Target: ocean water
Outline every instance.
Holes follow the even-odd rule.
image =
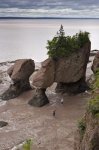
[[[99,49],[99,19],[38,19],[28,20],[30,19],[24,20],[10,20],[12,19],[5,20],[1,19],[3,20],[0,20],[0,62],[11,60],[15,60],[21,58],[30,58],[35,60],[36,61],[42,61],[48,57],[47,54],[47,50],[46,48],[47,44],[47,40],[49,40],[53,38],[53,36],[55,36],[57,31],[59,30],[61,23],[64,27],[64,28],[66,35],[72,35],[80,31],[87,31],[90,33],[91,47],[92,51],[94,49]]]

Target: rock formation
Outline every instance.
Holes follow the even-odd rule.
[[[42,61],[41,68],[33,77],[33,81],[32,84],[36,87],[43,89],[45,89],[49,87],[53,84],[54,80],[55,70],[55,64],[53,59],[50,58],[48,59],[43,62]]]
[[[74,150],[99,150],[99,70],[97,71],[99,60],[97,56],[99,56],[99,54],[98,52],[93,62],[92,68],[95,73],[95,79],[93,85],[92,84],[93,89],[91,101],[90,99],[87,105],[87,110],[85,116],[81,120],[78,125],[78,129],[75,135],[75,137]]]
[[[71,55],[67,57],[61,57],[56,59],[50,58],[49,58],[43,62],[42,61],[41,68],[33,74],[32,87],[35,87],[36,89],[32,99],[29,103],[35,106],[42,106],[47,103],[48,103],[48,100],[45,92],[47,88],[51,86],[54,82],[57,82],[57,86],[56,91],[63,91],[69,93],[77,93],[85,91],[87,87],[86,84],[85,78],[86,74],[86,70],[87,64],[89,60],[90,52],[90,42],[88,42],[81,48],[75,52],[71,53]],[[35,66],[34,61],[30,59],[23,59],[16,61],[16,62],[13,66],[9,68],[7,72],[13,82],[13,83],[7,91],[2,95],[2,99],[9,99],[17,97],[19,94],[26,90],[30,89],[30,85],[29,80],[30,75],[34,72]],[[41,101],[40,99],[41,96]]]
[[[55,76],[55,80],[58,84],[56,88],[57,93],[59,91],[61,91],[71,93],[76,93],[83,92],[85,91],[87,87],[85,79],[86,74],[86,70],[87,64],[89,60],[90,52],[90,42],[87,43],[80,49],[75,53],[73,53],[70,57],[66,58],[61,58],[56,61],[56,67]]]
[[[32,99],[29,103],[30,104],[38,106],[42,106],[41,105],[42,102],[44,105],[43,98],[40,102],[40,96],[43,97],[43,96],[45,97],[45,93],[44,93],[48,87],[49,87],[55,82],[57,82],[58,83],[56,91],[60,91],[70,93],[76,93],[83,92],[85,91],[87,87],[86,82],[85,80],[87,63],[88,63],[90,54],[90,42],[88,42],[80,49],[75,53],[73,53],[68,57],[56,58],[58,59],[49,58],[43,62],[42,61],[41,69],[35,73],[34,73],[33,77],[32,86],[36,87],[38,89]],[[47,99],[47,101],[45,100],[45,103],[49,101]]]
[[[51,86],[53,82],[57,82],[58,84],[57,89],[65,89],[65,92],[69,92],[71,89],[71,92],[84,91],[86,88],[85,75],[86,77],[86,69],[90,54],[90,42],[86,44],[85,45],[85,46],[77,51],[76,53],[72,53],[71,56],[67,57],[57,58],[59,59],[55,60],[51,58],[48,59],[43,62],[42,65],[41,69],[34,75],[33,80],[33,85],[40,88],[45,88],[45,89],[50,86]]]
[[[95,56],[95,57],[93,61],[92,70],[94,73],[98,70],[99,70],[99,51]]]
[[[52,85],[54,81],[55,67],[54,60],[50,58],[48,59],[43,62],[42,61],[41,67],[40,71],[39,69],[37,73],[34,73],[33,78],[32,85],[36,87],[35,94],[33,94],[33,98],[30,100],[29,104],[31,105],[40,107],[48,103],[49,102],[47,97],[45,93],[46,89]]]
[[[29,59],[19,59],[21,60],[17,60],[14,65],[9,68],[7,72],[9,75],[13,83],[14,84],[11,84],[8,90],[4,93],[3,92],[2,99],[5,100],[6,100],[17,97],[18,96],[23,92],[32,88],[30,86],[29,79],[30,75],[34,72],[35,68],[35,65],[33,60]]]
[[[83,122],[81,122],[81,123],[78,130],[77,131],[75,135],[75,139],[74,150],[99,150],[99,118],[95,117],[90,113],[87,112],[84,118],[83,117]]]

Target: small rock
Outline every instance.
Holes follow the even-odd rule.
[[[1,85],[2,81],[0,78],[0,83]]]
[[[1,128],[8,125],[8,123],[4,121],[0,121],[0,128]]]
[[[95,56],[96,54],[99,50],[91,50],[90,55],[91,56]]]

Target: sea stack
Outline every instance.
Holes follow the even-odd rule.
[[[15,98],[21,94],[23,92],[32,88],[30,86],[29,79],[30,75],[34,72],[35,68],[35,65],[33,60],[29,59],[19,59],[21,60],[17,60],[14,65],[9,68],[7,72],[11,79],[13,84],[11,84],[8,90],[2,94],[2,99],[4,100],[8,100],[14,98]]]

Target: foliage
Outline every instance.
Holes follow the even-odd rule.
[[[98,113],[94,116],[97,118],[99,118],[99,113]]]
[[[52,58],[61,57],[66,57],[70,55],[72,55],[70,54],[79,50],[79,48],[83,47],[85,43],[87,43],[89,40],[89,33],[87,32],[81,32],[81,31],[75,35],[71,37],[72,36],[65,36],[65,34],[62,24],[58,33],[57,31],[57,35],[51,40],[52,41],[48,40],[47,45],[48,53],[49,57],[54,57]]]
[[[31,148],[32,140],[30,139],[26,141],[23,145],[23,150],[31,150]]]
[[[83,137],[83,136],[85,132],[86,126],[85,119],[83,117],[80,121],[79,119],[78,126],[79,130],[82,137]]]
[[[96,96],[96,97],[90,100],[88,104],[88,111],[92,113],[93,115],[97,115],[99,112],[99,96]]]
[[[88,109],[91,113],[97,117],[99,117],[99,95],[97,95],[97,92],[99,92],[99,70],[97,70],[95,74],[95,80],[92,87],[93,89],[93,96],[94,94],[93,99],[91,99],[88,103]]]
[[[95,74],[95,81],[92,87],[94,92],[98,89],[99,89],[99,70],[97,70]]]

